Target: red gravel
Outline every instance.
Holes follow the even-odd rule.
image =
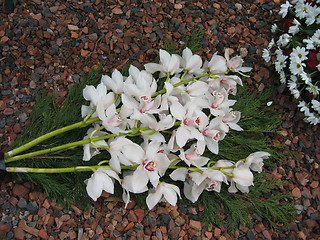
[[[223,52],[224,47],[230,47],[232,51],[242,55],[248,65],[254,67],[251,77],[247,79],[247,84],[253,89],[260,91],[276,84],[277,79],[270,66],[264,63],[261,57],[262,50],[271,38],[270,27],[278,18],[277,12],[282,0],[212,1],[131,1],[127,0],[87,1],[19,0],[13,13],[6,15],[0,5],[0,144],[2,152],[24,131],[34,104],[34,97],[41,88],[47,88],[62,103],[70,86],[79,81],[83,73],[89,71],[92,66],[104,63],[104,69],[108,74],[115,68],[119,68],[129,61],[137,65],[150,61],[158,50],[163,47],[165,39],[169,39],[178,47],[183,47],[183,42],[192,32],[200,27],[205,27],[204,48],[197,53],[209,59],[216,51]],[[164,204],[159,205],[151,211],[146,211],[132,204],[127,209],[123,209],[123,204],[116,202],[104,202],[105,197],[93,204],[95,208],[83,212],[74,205],[69,211],[48,199],[46,194],[30,183],[1,183],[0,200],[0,239],[222,239],[319,239],[319,231],[320,189],[319,185],[320,127],[304,124],[302,114],[297,112],[294,100],[279,88],[280,94],[274,97],[274,101],[284,113],[280,136],[274,136],[273,144],[287,144],[297,155],[293,157],[288,156],[272,173],[273,177],[290,182],[280,190],[293,194],[296,198],[295,202],[301,213],[287,232],[275,232],[259,222],[251,230],[242,225],[233,237],[225,226],[213,227],[202,233],[203,225],[198,219],[190,218],[204,210],[202,206],[190,207],[183,211],[182,207],[174,207]]]

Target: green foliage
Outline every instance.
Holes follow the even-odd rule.
[[[96,70],[93,70],[79,83],[70,88],[69,95],[61,108],[57,105],[53,96],[49,95],[45,92],[41,93],[36,99],[36,103],[33,114],[30,119],[30,123],[24,135],[16,140],[10,149],[12,149],[51,131],[82,120],[80,110],[85,101],[82,96],[82,90],[86,85],[97,83],[101,76],[101,67]],[[52,174],[24,174],[14,174],[18,180],[27,180],[42,185],[45,190],[53,200],[61,203],[72,204],[77,203],[80,207],[85,208],[89,206],[90,202],[87,195],[83,181],[91,175],[88,173]],[[43,158],[28,159],[10,163],[10,166],[25,166],[37,168],[51,168],[79,166],[84,165],[82,158],[82,152],[77,149],[68,149],[68,158],[65,158],[65,151]],[[29,152],[34,151],[48,147],[54,147],[66,143],[81,140],[85,134],[87,129],[77,129],[52,138],[35,147],[31,148]]]
[[[193,30],[191,37],[187,37],[185,41],[186,47],[188,47],[192,52],[196,52],[200,50],[203,46],[203,42],[205,34],[205,30],[204,27],[202,27],[198,29],[194,31]]]
[[[245,224],[251,228],[255,223],[254,218],[250,217],[253,213],[258,214],[263,220],[267,224],[272,228],[276,230],[279,225],[287,226],[296,214],[294,204],[288,201],[293,197],[291,195],[283,193],[276,193],[279,186],[285,184],[279,180],[266,180],[265,174],[258,174],[256,177],[254,186],[250,187],[250,192],[247,194],[229,194],[225,188],[220,193],[212,192],[204,192],[199,202],[203,204],[204,208],[202,215],[204,222],[208,224],[220,225],[221,223],[226,225],[231,233],[234,233],[238,228],[239,224]],[[272,195],[265,198],[265,194],[270,194],[272,191]]]
[[[185,42],[185,47],[182,49],[177,48],[172,41],[171,41],[167,39],[164,40],[164,49],[170,53],[173,54],[181,54],[182,50],[186,47],[188,47],[192,52],[196,52],[200,50],[203,46],[203,41],[205,33],[205,31],[204,27],[202,27],[193,31],[190,37],[188,36],[186,37]]]

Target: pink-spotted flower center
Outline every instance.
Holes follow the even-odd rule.
[[[220,139],[220,135],[221,137],[220,131],[216,130],[204,129],[202,132],[203,135],[209,137],[211,137],[214,141],[218,142]]]
[[[188,126],[189,125],[195,125],[199,126],[201,122],[200,118],[198,117],[193,117],[191,118],[186,118],[183,120],[183,124]]]
[[[231,121],[236,120],[237,117],[234,111],[231,111],[223,117],[222,122],[233,122]]]
[[[211,108],[215,109],[219,107],[222,103],[224,99],[224,95],[220,93],[215,91],[215,92],[212,93],[212,94],[215,98],[213,102],[212,103]]]
[[[219,185],[219,181],[213,181],[206,189],[206,190],[211,191],[215,190],[215,188]]]
[[[157,165],[156,162],[155,162],[151,160],[145,159],[147,160],[144,160],[142,164],[143,164],[144,169],[150,172],[154,172]]]

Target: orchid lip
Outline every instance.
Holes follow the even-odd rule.
[[[158,165],[153,161],[152,160],[150,161],[146,159],[146,160],[143,161],[143,163],[144,169],[145,169],[150,172],[154,172],[155,171],[155,167]]]

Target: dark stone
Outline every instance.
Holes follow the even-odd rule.
[[[258,21],[256,25],[254,26],[258,29],[265,27],[267,24],[266,22],[262,21]]]
[[[319,214],[317,213],[313,213],[310,215],[310,219],[314,220],[318,220]]]
[[[11,206],[9,209],[10,214],[11,213],[15,213],[17,209],[16,206]]]
[[[32,221],[34,222],[30,222],[29,221],[28,226],[31,227],[35,228],[37,224],[37,221]]]
[[[26,207],[28,211],[32,214],[36,214],[38,211],[38,207],[35,203],[31,202],[30,201],[27,205],[27,207]]]
[[[54,217],[60,218],[63,214],[62,211],[58,210],[59,209],[54,209]]]
[[[273,6],[267,4],[263,4],[261,7],[264,9],[268,10],[272,10],[273,8]]]
[[[255,236],[252,230],[248,230],[247,235],[246,233],[247,240],[256,240]]]
[[[6,96],[11,94],[11,90],[2,90],[1,93],[3,96]]]
[[[2,204],[1,209],[4,210],[8,210],[10,207],[11,206],[9,202],[6,202]]]
[[[256,52],[256,47],[249,45],[248,50],[250,54],[255,54]]]
[[[4,127],[6,123],[6,119],[5,118],[1,118],[0,121],[0,128],[3,128]]]
[[[262,218],[256,213],[255,212],[252,216],[253,218],[260,222],[262,222]]]
[[[24,209],[27,207],[27,203],[25,199],[21,198],[18,202],[17,205],[19,208]]]
[[[208,10],[207,13],[210,14],[214,14],[215,10],[216,9],[212,8]]]
[[[282,84],[278,87],[277,88],[278,93],[283,93],[286,88],[286,84]]]
[[[42,13],[43,16],[46,17],[51,17],[52,15],[52,14],[49,8],[48,7],[44,7]]]
[[[72,78],[74,82],[79,82],[81,77],[79,76],[81,75],[75,74],[71,76],[73,77]]]
[[[9,240],[14,238],[14,233],[11,231],[9,231],[6,236],[5,239],[5,240]]]
[[[10,126],[14,125],[16,121],[15,120],[13,117],[7,117],[6,119],[6,123],[9,127]]]
[[[37,81],[40,80],[41,77],[38,73],[34,72],[32,74],[31,72],[31,77],[33,81]]]
[[[167,226],[169,223],[171,219],[170,215],[166,214],[161,214],[161,224],[159,225],[162,225]]]

